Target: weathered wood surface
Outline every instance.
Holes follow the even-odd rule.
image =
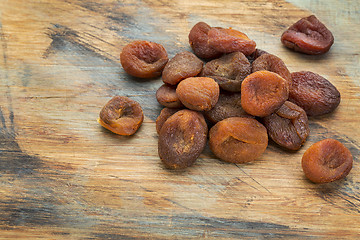
[[[317,1],[294,0],[287,2],[279,0],[263,1],[220,1],[214,0],[184,1],[140,1],[126,0],[116,1],[44,0],[40,1],[2,0],[0,4],[0,141],[0,238],[89,239],[183,239],[300,238],[360,238],[360,175],[359,162],[360,140],[360,71],[359,59],[360,49],[360,14],[358,1]],[[325,76],[340,90],[342,97],[341,105],[334,113],[324,117],[311,119],[311,135],[303,148],[295,153],[285,152],[271,143],[266,152],[257,162],[241,165],[221,163],[207,148],[193,167],[181,172],[170,171],[164,168],[157,155],[157,138],[154,122],[161,108],[155,100],[155,91],[162,84],[160,79],[145,81],[132,78],[125,74],[119,63],[119,56],[122,46],[134,39],[145,39],[163,44],[171,57],[183,50],[189,50],[187,35],[192,26],[199,21],[204,21],[213,26],[233,27],[246,33],[257,42],[258,47],[281,57],[291,71],[310,70]],[[313,143],[328,137],[337,138],[350,149],[354,157],[354,167],[346,180],[324,185],[314,185],[305,179],[300,163],[303,152]],[[282,32],[295,21],[312,13],[325,23],[335,36],[335,43],[329,53],[322,56],[307,56],[289,51],[282,46],[279,39]],[[101,107],[115,94],[130,96],[141,103],[146,119],[137,134],[132,137],[117,136],[102,128],[96,121]]]

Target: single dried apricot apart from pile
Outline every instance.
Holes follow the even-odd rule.
[[[127,97],[123,96],[114,96],[101,110],[99,116],[98,122],[105,128],[117,134],[122,135],[132,135],[138,130],[142,123],[144,118],[142,109],[139,103]]]
[[[311,181],[315,183],[326,183],[341,179],[347,176],[352,168],[353,160],[352,155],[349,149],[345,147],[342,143],[334,139],[324,139],[314,144],[308,149],[307,149],[302,158],[302,167],[306,177]]]
[[[334,38],[332,34],[323,23],[318,20],[314,15],[309,16],[301,19],[290,27],[282,34],[281,39],[282,43],[287,47],[295,51],[304,53],[312,55],[316,55],[326,53],[330,48],[334,42]]]
[[[134,41],[125,46],[122,50],[120,57],[121,64],[125,71],[129,74],[136,77],[143,78],[148,78],[157,77],[161,75],[163,69],[168,61],[168,57],[165,48],[160,44],[148,41],[142,40],[137,40],[139,41]]]

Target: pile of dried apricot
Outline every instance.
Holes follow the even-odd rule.
[[[120,56],[122,65],[127,73],[135,77],[148,78],[161,76],[163,84],[156,92],[156,99],[164,107],[156,121],[156,130],[158,134],[158,153],[161,160],[168,169],[181,169],[191,166],[201,154],[208,140],[211,151],[222,161],[234,163],[244,163],[256,160],[263,154],[267,147],[269,138],[282,148],[293,151],[300,150],[310,133],[308,116],[319,116],[333,112],[340,104],[340,93],[333,84],[322,76],[308,71],[296,72],[291,73],[280,58],[265,51],[256,48],[256,43],[245,34],[232,28],[212,27],[203,22],[198,22],[191,30],[188,37],[192,51],[182,51],[169,60],[165,48],[157,43],[145,41],[135,41],[124,47]],[[311,181],[320,183],[333,181],[345,177],[350,171],[352,164],[351,152],[337,140],[325,140],[311,146],[304,154],[302,164],[305,174]],[[308,54],[322,54],[329,50],[333,42],[333,34],[314,16],[301,19],[285,31],[281,38],[282,43],[288,48]],[[141,124],[143,118],[141,107],[135,102],[125,97],[116,97],[101,109],[99,122],[104,127],[118,134],[125,135],[134,134]]]

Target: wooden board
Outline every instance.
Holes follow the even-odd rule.
[[[0,2],[0,141],[0,238],[89,239],[215,239],[314,238],[337,239],[360,237],[360,175],[359,162],[360,140],[359,116],[360,112],[360,80],[359,63],[360,29],[359,5],[357,1],[316,1],[294,0],[286,2],[281,0],[261,1],[200,0],[196,1],[132,0],[113,1],[49,0],[37,1],[5,0]],[[217,159],[207,147],[194,166],[179,172],[166,170],[157,156],[157,136],[154,122],[161,109],[155,98],[155,92],[162,83],[160,79],[141,80],[127,76],[119,63],[119,55],[122,47],[134,39],[145,39],[163,44],[171,57],[182,50],[190,50],[187,37],[189,30],[197,21],[204,21],[213,26],[230,27],[243,31],[257,42],[257,46],[282,58],[291,71],[310,70],[328,78],[341,92],[341,104],[335,112],[327,116],[310,119],[311,134],[303,148],[295,153],[283,151],[271,143],[260,160],[247,164],[226,164]],[[305,179],[300,163],[303,152],[315,142],[328,137],[338,139],[350,149],[354,157],[354,167],[346,179],[329,184],[315,185]],[[279,39],[283,31],[297,20],[314,13],[334,34],[335,42],[330,52],[322,56],[309,56],[292,52],[282,46]],[[130,137],[117,136],[102,128],[96,121],[101,108],[113,95],[126,95],[138,101],[143,107],[145,120],[137,135]]]

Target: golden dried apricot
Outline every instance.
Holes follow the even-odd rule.
[[[211,78],[205,77],[191,77],[181,81],[178,85],[176,89],[176,93],[183,105],[190,109],[198,111],[207,111],[214,107],[218,100],[219,96],[219,87],[217,83]]]
[[[241,104],[244,110],[248,113],[254,116],[260,117],[264,117],[270,115],[281,107],[285,102],[288,98],[289,91],[287,81],[283,78],[277,74],[269,71],[264,70],[255,72],[246,77],[242,83],[241,90]]]
[[[227,162],[236,163],[243,163],[252,161],[260,157],[267,147],[268,143],[268,137],[266,129],[263,125],[256,120],[251,118],[233,117],[222,120],[216,124],[209,130],[209,146],[213,153],[220,159]]]
[[[345,147],[342,143],[334,139],[324,139],[314,144],[309,148],[305,152],[302,158],[302,166],[305,176],[311,181],[315,183],[326,183],[341,179],[346,177],[349,173],[352,168],[353,162],[353,158],[351,153],[349,149]]]
[[[139,103],[127,97],[123,96],[114,96],[101,110],[99,116],[98,122],[105,128],[117,134],[122,135],[132,135],[138,130],[142,123],[144,118],[142,109]]]
[[[178,87],[174,85],[164,84],[161,86],[160,86],[156,93],[156,98],[159,103],[164,106],[170,108],[179,108],[183,107],[183,105],[178,97],[176,93],[176,87]]]
[[[204,118],[201,113],[186,109],[184,109],[177,112],[168,118],[162,126],[159,133],[158,144],[158,153],[161,160],[167,168],[174,169],[182,169],[191,166],[201,154],[206,144],[208,129]]]
[[[139,41],[134,41],[125,46],[122,50],[120,57],[121,64],[125,71],[129,74],[136,77],[143,78],[148,78],[157,77],[161,75],[163,69],[168,61],[168,56],[166,51],[164,47],[160,44],[148,41],[138,40]]]
[[[179,108],[163,108],[160,113],[156,120],[156,130],[158,134],[159,134],[162,127],[166,120],[175,113],[182,109]]]

